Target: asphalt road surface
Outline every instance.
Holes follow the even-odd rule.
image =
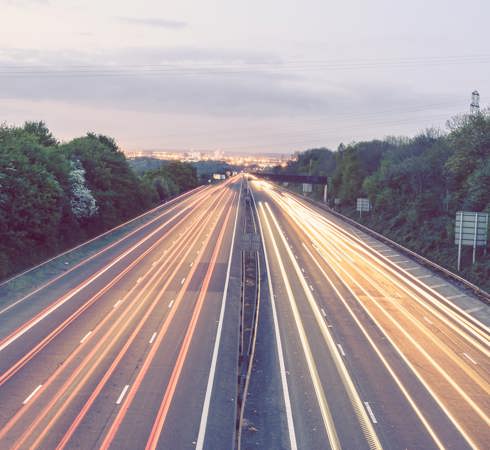
[[[398,253],[356,231],[331,214],[267,182],[236,176],[222,183],[202,188],[171,204],[162,206],[152,218],[87,260],[21,298],[13,298],[0,306],[0,449],[207,449],[211,450],[252,449],[487,449],[490,441],[489,307],[445,282],[438,281]],[[252,205],[259,249],[260,301],[256,339],[242,417],[237,399],[240,323],[241,283],[244,206]]]
[[[207,187],[161,210],[158,218],[72,272],[34,294],[10,305],[4,305],[0,317],[0,449],[31,448],[126,448],[231,448],[235,431],[236,354],[237,330],[233,318],[237,316],[227,301],[228,286],[233,283],[233,248],[241,184],[241,179],[235,178],[219,185]]]
[[[253,397],[257,423],[252,434],[245,438],[248,447],[316,449],[320,448],[349,449],[446,449],[489,448],[490,438],[489,416],[490,404],[488,327],[449,299],[465,295],[442,295],[436,289],[457,289],[447,283],[436,285],[427,281],[432,275],[414,275],[419,268],[392,250],[381,249],[375,242],[362,237],[331,214],[264,181],[256,180],[250,183],[254,197],[265,248],[265,261],[269,278],[270,324],[267,328],[270,338],[262,337],[270,348],[275,341],[277,363],[267,370],[284,371],[284,376],[275,379],[283,385],[267,401],[283,407],[282,434],[261,433],[278,421],[260,413],[266,406]],[[483,317],[488,317],[488,306],[473,300]],[[256,376],[266,379],[275,375],[265,372]],[[252,386],[250,396],[257,396]],[[253,411],[248,417],[254,422]]]

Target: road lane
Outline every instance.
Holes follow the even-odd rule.
[[[468,448],[484,448],[488,438],[489,387],[488,382],[488,335],[486,326],[451,305],[447,299],[438,299],[440,295],[421,285],[422,280],[416,282],[403,270],[397,270],[389,260],[348,232],[324,212],[265,182],[253,182],[257,198],[273,210],[303,273],[311,280],[311,287],[323,304],[321,311],[331,327],[346,358],[358,354],[358,360],[348,366],[360,390],[367,393],[371,399],[364,402],[366,410],[379,433],[383,445],[391,445],[394,437],[390,427],[400,429],[400,443],[408,448]],[[386,388],[397,394],[389,398],[375,385],[386,381]],[[339,325],[345,322],[346,313],[355,322],[348,328]],[[369,361],[361,361],[363,353],[374,353]],[[416,423],[410,428],[405,422],[405,417]],[[407,431],[411,428],[420,431],[419,435]],[[406,416],[400,417],[400,411],[407,411]]]
[[[68,302],[75,303],[74,297],[81,293],[85,294],[84,289],[95,287],[95,281],[103,282],[114,277],[114,271],[120,270],[140,254],[161,237],[159,233],[181,216],[189,213],[199,200],[208,196],[209,192],[197,193],[196,198],[186,199],[185,205],[177,205],[138,229],[118,242],[117,246],[108,245],[98,256],[95,261],[89,257],[84,263],[84,270],[78,270],[78,274],[66,273],[63,278],[56,280],[55,286],[49,284],[49,294],[44,296],[46,288],[29,296],[29,302],[17,303],[12,304],[13,308],[4,309],[0,316],[1,322],[0,330],[2,338],[0,340],[0,351],[2,351],[24,334],[43,321],[48,316],[62,307]],[[62,294],[53,302],[53,297],[61,290]],[[80,282],[74,282],[79,278],[72,275],[84,276]],[[92,270],[94,265],[98,267],[97,271]],[[24,322],[19,323],[27,316],[29,318]],[[13,329],[15,323],[19,325]],[[162,223],[163,218],[167,219]]]
[[[240,335],[241,230],[236,230],[242,216],[241,176],[185,197],[179,205],[133,235],[54,282],[49,290],[34,293],[31,298],[0,314],[0,330],[5,345],[0,351],[0,448],[151,448],[228,449],[234,447],[237,415],[237,375]],[[257,340],[272,349],[268,369],[277,371],[261,382],[279,385],[263,391],[278,398],[255,403],[266,409],[261,414],[275,414],[274,420],[261,422],[272,428],[259,431],[272,437],[261,442],[279,443],[285,448],[404,448],[443,449],[484,448],[488,441],[489,389],[489,338],[487,326],[440,294],[441,287],[429,277],[416,276],[405,260],[344,227],[327,213],[265,182],[253,183],[263,247],[268,257],[263,269],[262,289],[269,283],[270,292],[261,298],[261,311],[267,311],[271,328]],[[14,318],[15,326],[2,328],[1,318]],[[261,394],[252,371],[253,396]],[[266,348],[261,346],[261,358],[268,357]],[[31,327],[32,320],[49,312]],[[54,310],[50,308],[72,294]],[[253,442],[248,431],[247,446]]]
[[[142,263],[132,276],[125,276],[102,295],[106,309],[86,308],[77,323],[84,323],[84,332],[71,333],[68,346],[76,344],[75,350],[64,354],[61,367],[51,360],[52,384],[44,382],[15,414],[15,409],[2,411],[4,419],[0,433],[2,440],[9,448],[47,446],[52,448],[61,443],[60,449],[69,442],[78,425],[71,428],[78,413],[92,412],[90,406],[84,409],[84,400],[97,390],[97,386],[107,373],[107,368],[120,362],[117,351],[135,336],[148,346],[158,347],[159,323],[175,310],[182,310],[186,313],[176,322],[183,330],[190,317],[184,308],[180,308],[175,298],[175,292],[181,290],[185,299],[191,304],[195,301],[193,291],[189,289],[188,279],[199,284],[203,263],[199,262],[208,254],[215,231],[221,228],[218,222],[227,206],[229,212],[237,207],[238,184],[236,180],[211,190],[212,195],[196,197],[196,206],[184,221],[181,228],[167,234],[161,242],[142,258]],[[32,358],[0,388],[0,398],[14,404],[18,391],[23,391],[26,381],[33,378],[36,358]],[[63,341],[75,327],[71,324],[60,331],[59,339],[54,339],[47,344],[42,364],[46,363],[51,356],[60,357],[64,350]],[[141,358],[141,345],[128,345],[125,363],[137,367]],[[128,382],[119,388],[113,404],[124,404],[132,385]],[[150,298],[154,300],[159,315],[145,313]],[[91,449],[95,431],[92,427],[92,436],[87,439],[87,434],[82,440],[82,447]],[[168,344],[172,347],[179,346],[179,339],[169,333]],[[97,417],[99,431],[107,419],[102,414]],[[111,393],[113,389],[110,375],[105,377]],[[226,238],[229,243],[230,228],[226,227]],[[14,349],[23,337],[10,345]],[[168,272],[172,266],[175,270],[173,276]],[[55,317],[54,313],[47,319],[50,323]],[[105,401],[105,394],[102,385],[98,393],[102,392]],[[227,257],[232,248],[225,251]],[[32,336],[29,331],[24,337]],[[88,422],[94,419],[89,415]],[[84,423],[82,414],[80,423]],[[173,237],[174,243],[168,242]]]

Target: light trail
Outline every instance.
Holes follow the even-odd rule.
[[[116,342],[123,332],[125,328],[120,326],[120,324],[129,324],[130,320],[126,317],[130,310],[128,305],[127,309],[120,313],[115,321],[111,322],[111,318],[112,312],[105,316],[94,331],[92,336],[107,323],[112,323],[111,327],[106,334],[104,338],[100,339],[90,353],[71,375],[64,385],[51,400],[48,408],[44,408],[41,414],[35,423],[39,423],[42,418],[46,415],[56,402],[67,389],[78,374],[82,373],[82,369],[87,366],[94,355],[98,355],[97,361],[99,364],[111,346],[106,345],[106,340],[112,335],[112,342]],[[147,290],[150,286],[156,287],[155,280],[159,277],[163,278],[171,266],[167,264],[160,266],[156,272],[152,275],[143,289],[139,289],[138,293],[133,299],[132,294],[136,288],[136,285],[125,295],[124,300],[131,297],[132,301],[131,305],[136,305],[137,309],[132,314],[132,318],[144,306],[144,302],[148,299],[153,289]],[[68,358],[63,366],[58,367],[55,371],[44,384],[43,391],[56,379],[64,368],[68,367],[70,362],[76,358],[82,347],[80,345]],[[0,433],[1,440],[6,434],[27,411],[24,407],[14,415]],[[171,252],[170,256],[177,257],[179,249],[178,245],[174,244],[170,247]],[[194,227],[197,226],[201,217],[205,216],[206,210],[194,221]],[[22,442],[29,432],[32,432],[33,425],[30,429],[25,432],[19,443]],[[91,365],[91,371],[97,367],[97,363]],[[215,205],[219,201],[219,197],[215,199]],[[141,296],[144,301],[138,302]],[[196,242],[200,234],[195,237]],[[85,379],[89,378],[86,372]],[[177,273],[176,269],[173,273]],[[98,351],[102,348],[102,352]],[[32,406],[31,402],[28,406]]]
[[[488,355],[486,328],[472,317],[450,308],[444,303],[440,304],[437,295],[424,291],[411,281],[413,276],[405,272],[409,279],[405,279],[383,260],[384,256],[378,252],[372,254],[364,248],[365,244],[311,208],[303,206],[302,202],[288,200],[290,194],[280,195],[272,190],[266,191],[292,221],[300,234],[305,234],[311,242],[312,247],[318,252],[330,269],[334,271],[354,297],[385,335],[389,338],[391,332],[380,324],[371,313],[371,304],[376,306],[390,320],[406,341],[411,343],[441,375],[468,403],[488,427],[488,417],[478,404],[469,397],[464,388],[460,387],[453,376],[449,376],[436,360],[403,328],[401,319],[396,322],[390,315],[396,311],[403,312],[404,321],[408,320],[420,332],[428,338],[432,345],[437,345],[440,351],[436,355],[447,355],[455,369],[461,370],[472,379],[472,387],[479,386],[485,391],[488,400],[488,378],[481,378],[467,362],[463,364],[464,354],[456,352],[448,347],[453,341],[440,342],[438,337],[434,337],[433,333],[421,319],[428,323],[428,318],[420,314],[416,316],[406,310],[399,301],[395,302],[393,291],[389,291],[387,281],[404,295],[416,300],[415,305],[421,306],[436,319],[439,327],[448,327],[464,340],[469,347]],[[459,422],[445,406],[440,397],[429,386],[434,380],[425,379],[406,358],[404,352],[390,339],[391,343],[417,377],[428,390],[472,448],[478,447]],[[391,308],[390,314],[380,304],[377,298],[391,302],[396,309]],[[361,300],[358,293],[351,288],[350,284],[362,292],[362,296],[369,299],[370,303]],[[366,283],[376,289],[377,293],[371,293],[362,285]],[[441,443],[431,430],[430,433],[441,449]],[[427,429],[429,424],[424,417],[423,422]],[[417,415],[422,419],[421,412],[416,408]],[[462,411],[458,409],[456,414],[461,415]],[[359,259],[365,265],[359,266]],[[404,282],[404,287],[396,278]],[[312,255],[309,248],[304,248]],[[386,281],[381,282],[380,276]],[[415,409],[415,404],[410,402]]]

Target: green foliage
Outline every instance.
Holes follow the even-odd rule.
[[[178,163],[173,163],[165,167],[165,173],[155,172],[155,179],[146,176],[141,178],[133,172],[113,138],[91,133],[60,145],[43,122],[26,122],[23,127],[10,127],[0,124],[0,279],[21,270],[122,222],[131,218],[167,198],[197,185],[196,171],[192,167]]]
[[[38,143],[46,147],[57,146],[58,142],[49,130],[44,122],[41,121],[37,122],[25,122],[23,130],[36,139]]]
[[[456,248],[453,243],[455,214],[458,210],[490,212],[490,113],[486,111],[480,114],[454,118],[448,124],[449,131],[445,134],[434,130],[429,130],[413,138],[389,138],[345,145],[341,144],[335,155],[335,165],[327,164],[316,166],[314,154],[310,150],[298,155],[298,162],[289,167],[297,169],[296,173],[307,173],[310,165],[316,169],[311,174],[323,173],[331,176],[329,183],[330,199],[340,198],[342,212],[358,220],[358,215],[355,210],[356,197],[369,196],[374,209],[372,213],[363,215],[362,222],[407,247],[453,270],[456,268]],[[490,257],[482,255],[479,250],[478,264],[471,266],[471,257],[465,249],[463,263],[463,275],[490,291]]]
[[[85,177],[88,187],[95,198],[98,209],[97,215],[86,220],[88,229],[95,231],[110,228],[144,210],[151,206],[151,197],[129,166],[124,155],[118,148],[113,139],[108,137],[89,133],[86,137],[77,138],[66,144],[61,145],[59,149],[69,160],[74,161],[81,165],[85,171]]]
[[[61,172],[51,172],[50,168],[53,163],[50,157],[52,152],[41,145],[36,138],[23,130],[9,128],[2,126],[0,132],[0,276],[6,275],[12,267],[20,266],[31,258],[35,253],[38,246],[52,246],[58,229],[58,224],[63,214],[63,187],[66,181]]]
[[[191,164],[181,162],[173,161],[160,167],[160,168],[148,171],[143,176],[146,181],[147,185],[153,186],[157,193],[159,201],[165,201],[170,197],[174,196],[180,193],[194,188],[198,186],[197,170]]]

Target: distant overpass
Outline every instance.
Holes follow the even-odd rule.
[[[250,174],[259,178],[266,179],[273,181],[279,182],[300,183],[318,184],[325,185],[327,184],[327,177],[325,176],[296,175],[290,174],[280,174],[260,172],[254,172]]]

